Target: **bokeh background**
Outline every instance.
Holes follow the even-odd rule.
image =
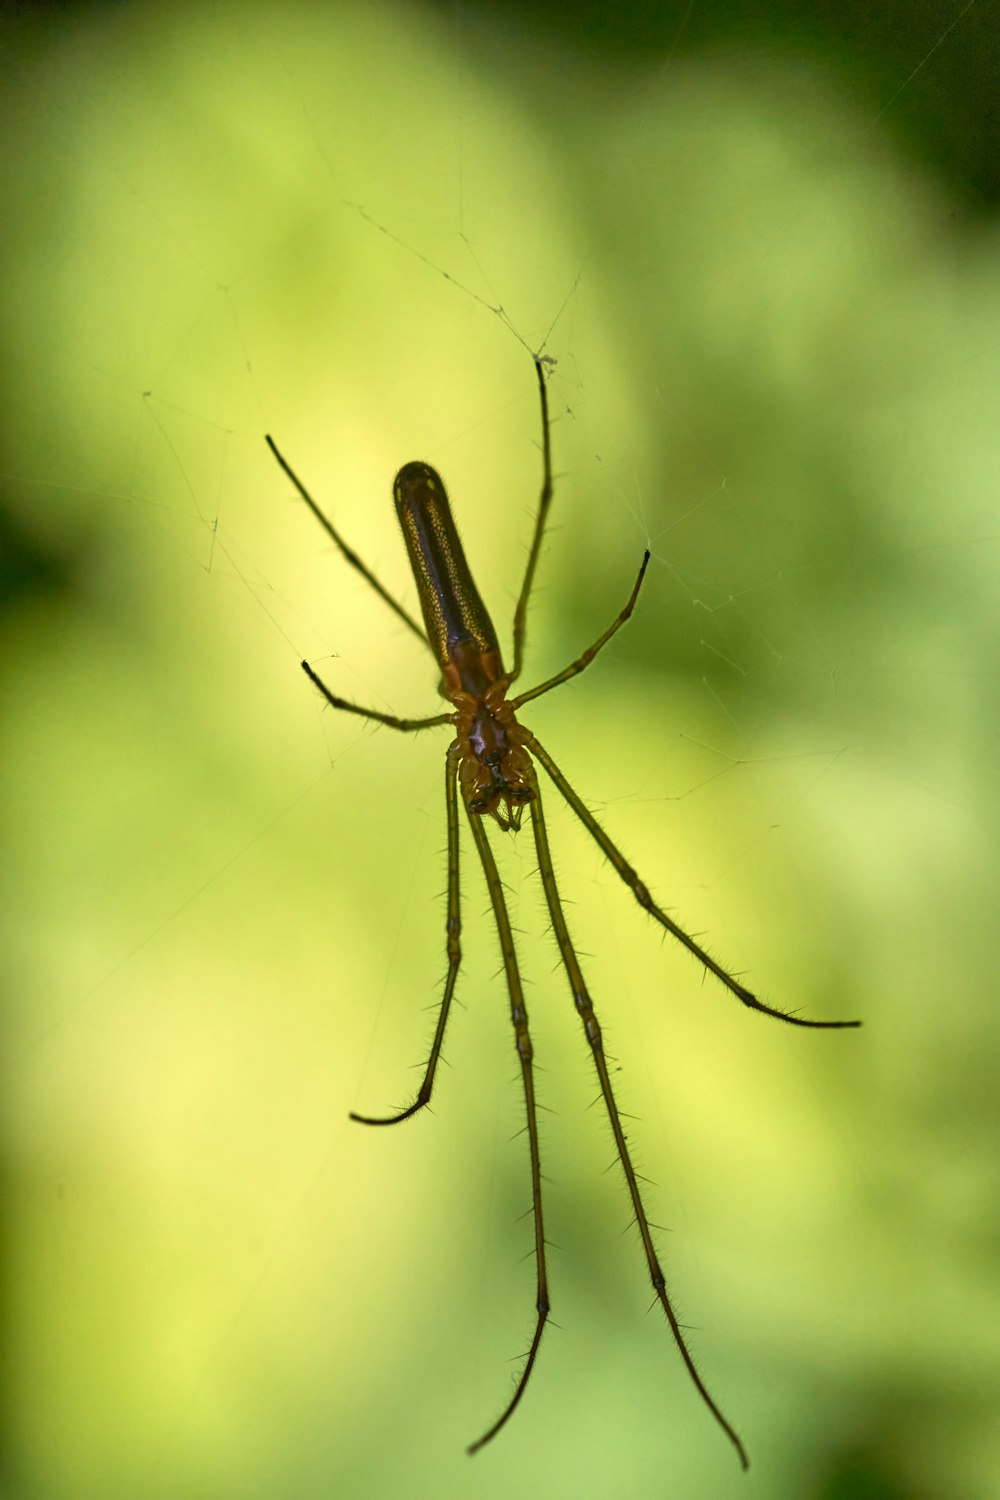
[[[1000,1467],[995,914],[1000,265],[995,220],[997,6],[801,10],[578,10],[293,4],[8,11],[4,25],[4,957],[5,1475],[11,1500],[155,1497],[729,1496],[888,1500],[994,1496]],[[465,968],[434,1110],[391,1133],[349,1125],[348,1109],[387,1110],[414,1088],[443,971],[443,733],[405,739],[324,712],[297,667],[304,655],[345,695],[407,715],[435,711],[434,667],[334,553],[264,449],[268,430],[390,588],[413,602],[389,497],[393,471],[420,456],[445,473],[474,567],[503,632],[518,586],[539,475],[536,397],[528,352],[547,336],[559,485],[530,624],[527,676],[549,675],[598,634],[624,601],[644,545],[654,556],[639,614],[596,666],[525,716],[662,900],[771,1000],[818,1017],[862,1016],[862,1032],[809,1035],[746,1015],[651,926],[553,795],[548,804],[558,868],[610,1048],[672,1287],[711,1388],[751,1449],[745,1477],[686,1380],[650,1292],[576,1016],[545,925],[527,838],[496,840],[522,945],[540,1076],[555,1312],[531,1387],[511,1427],[474,1461],[462,1451],[500,1411],[532,1323],[529,1194],[516,1063],[482,882],[464,845]]]

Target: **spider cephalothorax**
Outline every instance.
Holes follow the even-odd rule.
[[[459,780],[465,804],[470,814],[492,816],[502,829],[518,830],[523,807],[537,797],[537,785],[531,759],[524,746],[525,732],[518,723],[513,708],[505,696],[509,680],[501,676],[480,699],[466,693],[456,693],[452,699],[456,707],[456,747],[460,755]]]

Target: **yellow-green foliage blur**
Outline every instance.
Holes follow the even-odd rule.
[[[761,52],[633,68],[560,52],[550,39],[407,8],[227,5],[122,7],[25,32],[5,104],[4,476],[11,545],[27,558],[4,620],[6,1382],[6,1500],[478,1500],[482,1497],[988,1500],[1000,1471],[996,1152],[997,476],[1000,463],[1000,267],[995,239],[961,233],[945,196],[821,70]],[[591,670],[523,715],[666,907],[771,1002],[819,1018],[862,1017],[861,1032],[806,1033],[746,1013],[649,922],[553,793],[546,799],[558,873],[598,1007],[669,1278],[708,1384],[751,1451],[746,1479],[687,1379],[650,1290],[577,1016],[543,914],[529,837],[494,839],[520,940],[538,1067],[555,1321],[517,1418],[477,1459],[463,1453],[501,1411],[531,1329],[534,1292],[523,1106],[495,935],[467,833],[462,866],[465,963],[433,1109],[393,1131],[364,1131],[347,1111],[387,1112],[415,1090],[444,970],[444,730],[405,738],[325,710],[298,667],[304,657],[345,697],[402,715],[438,712],[434,663],[332,548],[266,452],[268,431],[386,586],[414,606],[389,494],[396,468],[420,457],[445,475],[470,560],[506,645],[540,478],[533,350],[547,337],[557,486],[528,629],[526,684],[555,672],[595,638],[623,604],[645,545],[653,558],[638,614]]]

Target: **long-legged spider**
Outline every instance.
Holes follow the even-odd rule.
[[[467,1451],[474,1453],[495,1437],[517,1408],[531,1375],[550,1310],[532,1046],[513,933],[500,879],[484,821],[489,815],[502,830],[516,832],[528,806],[544,895],[561,959],[591,1052],[653,1286],[686,1369],[701,1398],[735,1448],[745,1469],[749,1463],[744,1445],[703,1382],[671,1303],[612,1087],[601,1032],[568,929],[552,863],[540,789],[533,761],[538,762],[640,904],[745,1006],[793,1025],[821,1028],[857,1027],[856,1021],[811,1021],[767,1006],[716,961],[663,910],[536,737],[516,719],[520,707],[581,673],[632,615],[650,558],[646,550],[627,603],[608,628],[572,663],[537,686],[510,698],[507,693],[521,673],[527,608],[553,490],[545,356],[534,355],[542,420],[543,479],[531,547],[513,619],[513,668],[505,671],[494,627],[472,579],[442,481],[436,471],[422,461],[405,464],[394,480],[394,497],[420,599],[424,628],[386,591],[312,499],[269,436],[266,440],[281,467],[343,555],[433,653],[442,674],[440,691],[452,710],[428,717],[405,719],[354,704],[334,694],[304,660],[303,670],[331,707],[407,733],[450,724],[455,733],[446,755],[445,780],[448,841],[447,976],[430,1053],[417,1097],[407,1108],[386,1116],[350,1115],[365,1125],[393,1125],[414,1115],[430,1101],[460,965],[459,790],[482,866],[499,937],[525,1098],[531,1176],[537,1287],[535,1326],[523,1370],[501,1415]]]

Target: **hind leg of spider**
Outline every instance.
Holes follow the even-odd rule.
[[[639,905],[676,939],[743,1004],[753,1010],[789,1024],[812,1029],[844,1029],[860,1027],[861,1021],[814,1021],[767,1005],[746,988],[658,906],[635,871],[534,736],[526,733],[525,743],[531,754],[537,758],[564,798],[599,846],[620,877],[629,888]]]
[[[349,546],[313,498],[284,457],[271,437],[266,435],[265,440],[272,454],[305,503],[335,544],[348,564],[354,568],[393,611],[422,641],[425,645],[429,645],[424,630],[408,612],[392,597],[354,550]]]
[[[582,672],[627,621],[633,612],[650,558],[648,549],[644,554],[636,580],[627,603],[612,623],[594,643],[573,662],[551,678],[511,700],[510,705],[515,711],[527,702],[533,700]]]
[[[498,1419],[468,1450],[471,1456],[495,1437],[511,1417],[524,1393],[533,1369],[550,1308],[548,1290],[542,1200],[540,1156],[533,1071],[533,1053],[512,931],[500,879],[482,817],[470,813],[469,820],[482,864],[499,937],[511,1008],[516,1044],[522,1075],[530,1156],[536,1267],[536,1323],[524,1366],[510,1400]]]
[[[520,674],[523,656],[527,608],[539,557],[548,513],[553,493],[553,483],[551,453],[551,427],[549,415],[544,361],[539,355],[533,355],[539,392],[542,434],[543,478],[536,515],[535,525],[521,588],[515,608],[513,627],[513,663],[508,682],[513,682]]]
[[[688,1373],[704,1403],[735,1448],[744,1470],[749,1462],[743,1443],[710,1394],[701,1377],[684,1337],[666,1288],[665,1278],[659,1261],[611,1083],[599,1024],[571,941],[555,879],[540,796],[529,804],[541,879],[556,940],[577,1010],[581,1018],[592,1056],[644,1251],[652,1284]]]
[[[330,705],[337,710],[354,714],[404,732],[412,732],[435,726],[454,722],[454,714],[448,713],[417,719],[404,719],[354,704],[335,695],[304,660],[301,665],[304,672]]]
[[[460,934],[459,840],[458,827],[457,782],[460,754],[457,745],[452,744],[446,758],[446,798],[448,841],[448,877],[446,939],[448,966],[446,981],[433,1040],[423,1079],[414,1102],[399,1112],[383,1117],[373,1117],[351,1112],[351,1120],[370,1125],[387,1125],[400,1122],[414,1115],[430,1102],[461,959]]]

